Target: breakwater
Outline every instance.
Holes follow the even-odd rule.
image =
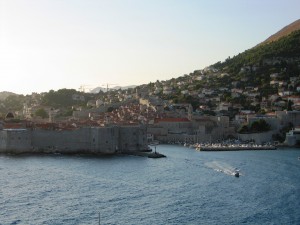
[[[197,147],[197,150],[202,151],[233,151],[250,150],[275,150],[277,149],[276,146],[270,145],[236,145],[232,146],[216,145],[211,145],[207,146],[203,146]]]

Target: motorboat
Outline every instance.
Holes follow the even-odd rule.
[[[240,176],[239,171],[236,171],[232,174],[236,177],[239,177]]]

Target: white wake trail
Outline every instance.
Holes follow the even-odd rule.
[[[233,175],[234,177],[234,174],[238,171],[239,171],[238,169],[224,162],[216,161],[211,161],[213,162],[209,162],[205,163],[206,166],[210,168],[215,170],[216,171],[224,173],[228,175]]]

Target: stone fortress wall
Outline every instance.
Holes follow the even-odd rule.
[[[73,130],[44,130],[38,129],[34,130],[24,129],[6,129],[0,130],[0,153],[80,153],[91,153],[112,154],[120,152],[137,151],[142,151],[148,148],[146,126],[129,126],[127,127],[115,126],[109,127],[90,127]]]

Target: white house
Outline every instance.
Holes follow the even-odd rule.
[[[270,77],[271,79],[275,79],[279,77],[279,73],[272,73],[271,75],[270,73]]]

